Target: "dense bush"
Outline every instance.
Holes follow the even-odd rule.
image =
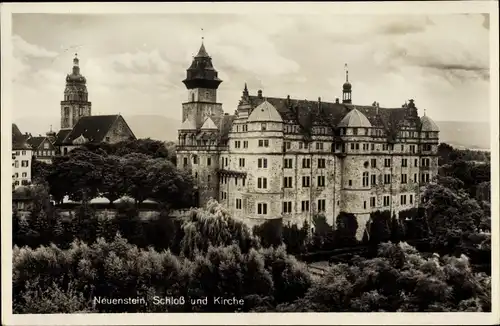
[[[491,278],[481,273],[473,273],[467,256],[455,257],[440,257],[436,255],[426,259],[412,247],[403,242],[398,245],[388,243],[380,245],[377,258],[370,259],[354,259],[352,265],[340,264],[332,266],[325,276],[311,286],[304,297],[297,300],[291,304],[282,304],[276,309],[283,312],[415,312],[450,311],[491,311]]]
[[[141,250],[118,235],[111,243],[101,238],[91,246],[76,240],[68,250],[62,250],[54,245],[35,249],[14,247],[13,252],[13,309],[15,313],[36,313],[113,312],[218,311],[222,312],[266,309],[271,306],[292,301],[303,296],[311,285],[311,279],[303,265],[287,254],[283,247],[263,249],[250,248],[247,253],[243,253],[237,244],[221,247],[209,246],[206,252],[194,254],[191,259],[175,256],[169,251]],[[94,297],[134,298],[141,297],[147,298],[148,305],[95,305]],[[185,296],[186,304],[179,306],[153,305],[155,296],[161,297],[172,296],[176,297]],[[213,297],[218,297],[244,299],[245,304],[232,306],[213,304]],[[201,298],[208,297],[208,305],[192,305],[188,297]]]

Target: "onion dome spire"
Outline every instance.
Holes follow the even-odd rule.
[[[345,67],[345,76],[346,80],[344,84],[343,85],[343,103],[348,103],[348,104],[352,103],[351,92],[352,94],[352,86],[350,82],[349,81],[349,75],[348,66],[346,62]]]

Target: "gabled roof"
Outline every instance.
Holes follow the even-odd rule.
[[[61,145],[65,142],[64,141],[69,134],[72,130],[70,129],[61,129],[56,135],[56,137],[54,143],[56,145]]]
[[[197,130],[195,122],[193,121],[188,117],[181,125],[180,128],[180,130]]]
[[[30,136],[27,134],[22,134],[16,124],[12,124],[12,149],[15,150],[27,150],[31,149],[31,147],[28,143],[27,141]]]
[[[278,112],[276,108],[270,103],[265,100],[255,108],[251,113],[248,118],[247,122],[284,122],[281,116]]]
[[[371,127],[371,124],[365,115],[364,115],[359,111],[357,109],[353,109],[346,115],[338,125],[340,127],[346,127],[355,128],[362,127],[367,128]]]
[[[16,124],[12,124],[12,138],[14,138],[16,136],[22,136],[22,133]]]
[[[215,124],[211,118],[209,117],[207,117],[207,118],[203,124],[201,128],[201,130],[218,130],[217,126]]]
[[[63,143],[68,144],[72,144],[74,140],[83,135],[87,139],[92,143],[98,143],[102,142],[112,126],[120,117],[120,115],[99,115],[95,116],[88,116],[80,118],[74,127],[71,131],[66,137]]]
[[[429,117],[425,115],[424,116],[420,118],[420,119],[422,126],[422,131],[437,132],[439,131],[439,128],[435,122]]]
[[[40,147],[40,146],[46,138],[47,137],[39,136],[37,137],[30,137],[27,141],[28,144],[34,149],[36,149]]]

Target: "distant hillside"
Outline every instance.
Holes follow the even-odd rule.
[[[444,121],[436,121],[436,123],[440,129],[440,141],[447,143],[454,147],[462,148],[490,150],[490,124],[487,122],[466,122]]]
[[[486,122],[465,122],[443,121],[436,121],[440,129],[440,140],[458,148],[479,149],[490,149],[490,125]],[[135,134],[139,138],[149,138],[167,141],[173,141],[177,140],[177,131],[181,124],[180,120],[173,119],[158,115],[125,115],[124,117]],[[41,116],[39,117],[18,119],[14,121],[18,126],[22,132],[30,132],[34,135],[40,134],[44,134],[52,123],[54,130],[57,130],[60,122],[58,117],[51,117]]]

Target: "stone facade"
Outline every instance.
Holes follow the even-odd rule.
[[[346,80],[343,86],[343,102],[301,101],[288,98],[264,98],[260,90],[256,96],[250,96],[246,84],[240,102],[234,115],[223,114],[221,106],[211,106],[213,102],[202,100],[188,86],[191,102],[183,105],[183,125],[179,131],[178,166],[192,171],[197,183],[199,205],[204,205],[210,197],[218,199],[234,217],[246,221],[251,227],[268,219],[283,218],[284,222],[301,224],[307,219],[311,225],[314,214],[323,214],[332,226],[340,212],[354,213],[359,220],[358,238],[362,237],[370,213],[377,210],[388,210],[394,212],[418,206],[420,187],[437,175],[437,152],[439,128],[427,115],[420,118],[413,99],[399,108],[381,108],[376,102],[369,106],[352,105],[352,85]],[[209,119],[217,128],[202,130]],[[215,100],[216,87],[207,93]],[[212,108],[211,114],[207,114],[207,108]]]

